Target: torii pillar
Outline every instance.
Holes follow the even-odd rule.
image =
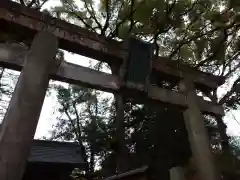
[[[44,99],[48,86],[50,73],[56,65],[55,57],[58,45],[58,41],[56,37],[46,32],[40,32],[35,37],[33,41],[29,52],[25,59],[25,63],[11,99],[7,112],[4,118],[0,135],[0,180],[21,180],[25,169],[25,167],[29,153],[31,143],[35,133]]]
[[[190,144],[193,156],[197,169],[198,175],[200,178],[200,180],[220,180],[220,175],[218,171],[217,170],[211,149],[209,139],[204,124],[204,119],[201,113],[200,109],[198,105],[198,96],[197,96],[193,81],[190,79],[184,79],[180,84],[180,90],[185,93],[188,106],[188,107],[184,114],[185,124],[186,128],[188,132],[188,137]]]

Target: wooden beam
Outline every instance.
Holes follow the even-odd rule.
[[[57,36],[60,40],[60,48],[92,58],[102,61],[114,64],[121,64],[125,56],[127,50],[123,48],[123,44],[113,40],[109,40],[95,33],[87,31],[87,30],[58,19],[52,17],[35,10],[26,7],[11,1],[0,1],[0,17],[1,29],[8,31],[12,31],[16,30],[15,33],[23,32],[23,33],[31,38],[35,33],[44,29],[45,30]],[[194,81],[196,84],[200,84],[211,89],[215,89],[224,82],[224,78],[199,71],[182,64],[176,63],[166,58],[162,57],[159,57],[153,60],[153,70],[166,75],[172,76],[179,79],[182,79],[189,76],[194,77]]]
[[[73,64],[63,61],[58,68],[58,69],[51,73],[51,77],[52,79],[71,83],[80,85],[84,85],[93,88],[99,89],[104,91],[116,93],[120,91],[120,87],[118,77],[113,75],[101,72],[88,68]],[[28,49],[19,45],[13,45],[0,44],[0,66],[6,67],[12,69],[20,71],[24,64],[24,60],[28,53]],[[165,89],[160,88],[153,85],[149,87],[148,98],[163,103],[171,104],[186,108],[188,106],[185,95],[181,93]],[[197,103],[199,104],[201,111],[212,114],[224,115],[224,111],[223,108],[210,102],[205,101],[199,96]]]
[[[225,82],[225,77],[215,76],[209,73],[205,73],[195,69],[188,66],[175,61],[170,61],[168,58],[160,57],[159,58],[154,60],[152,66],[153,70],[169,76],[176,79],[176,77],[179,79],[183,79],[188,77],[192,77],[190,78],[194,79],[194,83],[200,88],[198,89],[206,89],[206,88],[211,90],[221,85]]]

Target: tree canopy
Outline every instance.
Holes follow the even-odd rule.
[[[52,7],[49,11],[53,16],[69,21],[107,38],[119,41],[124,41],[131,36],[135,36],[155,45],[156,49],[155,55],[163,56],[172,61],[186,64],[194,68],[217,75],[225,77],[227,83],[212,92],[204,95],[217,104],[224,106],[226,112],[235,109],[239,109],[240,101],[240,77],[238,73],[240,68],[239,52],[240,42],[239,36],[240,20],[240,3],[234,0],[110,0],[60,0],[60,5]],[[116,171],[115,161],[116,157],[115,130],[114,123],[116,111],[114,107],[114,101],[109,101],[96,91],[74,86],[65,87],[60,86],[56,87],[58,95],[58,100],[61,106],[59,112],[65,114],[59,118],[54,130],[53,138],[62,138],[66,140],[73,140],[83,142],[89,163],[89,171],[93,172],[99,164],[103,167],[103,175],[109,175]],[[176,164],[185,164],[191,155],[188,144],[186,131],[183,121],[182,112],[171,107],[164,107],[146,104],[142,105],[137,105],[133,103],[126,103],[124,117],[125,145],[127,149],[127,157],[132,160],[126,168],[138,167],[144,164],[148,164],[154,167],[162,167],[163,171]],[[213,151],[218,155],[223,145],[222,140],[226,141],[226,128],[221,117],[214,118],[206,117],[206,122]],[[19,0],[18,2],[26,6],[43,11],[47,3],[51,4],[51,0]],[[227,139],[228,145],[235,147],[232,154],[235,156],[230,161],[235,161],[239,156],[239,150],[231,139]]]
[[[240,19],[239,10],[240,5],[237,1],[231,0],[159,0],[138,0],[140,1],[128,0],[121,1],[115,0],[103,0],[99,1],[89,0],[60,0],[60,5],[51,8],[51,13],[56,17],[70,21],[108,38],[124,41],[128,36],[136,36],[146,41],[154,43],[157,48],[156,54],[169,58],[169,60],[173,60],[185,63],[195,68],[218,75],[224,76],[228,80],[234,80],[231,87],[227,87],[225,94],[219,97],[216,92],[207,95],[209,98],[226,107],[226,110],[238,107],[239,103],[238,95],[239,95],[239,81],[238,71],[240,67],[239,60],[239,25]],[[51,0],[39,0],[35,1],[21,0],[17,0],[22,4],[40,10],[45,10],[44,5],[48,3],[51,4]]]

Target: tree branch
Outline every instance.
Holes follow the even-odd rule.
[[[83,127],[80,121],[80,118],[76,107],[76,103],[73,103],[73,106],[76,117],[77,132],[78,136],[78,141],[81,142],[80,139],[81,141],[81,129],[83,129]]]
[[[225,77],[228,77],[233,73],[239,68],[240,68],[240,61],[236,66],[225,75]],[[240,53],[240,52],[237,52],[237,57]],[[231,57],[231,59],[232,59],[232,58]]]
[[[225,29],[224,31],[224,36],[223,38],[218,44],[215,48],[213,53],[209,57],[204,60],[199,62],[199,63],[194,67],[198,69],[198,68],[202,66],[209,61],[216,57],[219,52],[219,47],[220,49],[222,45],[223,46],[224,43],[227,39],[229,35],[227,33]],[[228,43],[227,47],[229,45]]]
[[[130,18],[130,27],[128,31],[129,35],[130,35],[135,24],[134,23],[134,17],[133,14]],[[134,0],[131,0],[131,7],[130,5],[131,12],[134,11]]]
[[[118,10],[118,11],[114,25],[115,23],[116,25],[116,27],[118,23],[117,23],[119,19],[121,10],[123,7],[124,3],[125,2],[121,1],[121,5]],[[114,31],[110,32],[111,33]]]
[[[170,13],[173,11],[174,7],[175,6],[177,1],[175,0],[174,1],[171,5],[171,6],[166,8],[166,13],[167,11],[165,18],[165,19],[163,23],[160,23],[160,26],[159,25],[155,34],[151,40],[150,41],[154,40],[152,41],[155,41],[153,43],[156,47],[156,52],[155,56],[157,57],[159,53],[159,47],[157,43],[158,36],[163,33],[169,31],[167,30],[171,29],[171,26],[170,26],[166,29],[162,28],[161,26],[164,26],[162,25],[168,23]]]
[[[80,120],[80,119],[77,108],[76,107],[76,103],[73,103],[74,112],[76,116],[77,122],[78,127],[79,126],[79,130],[80,128],[80,123],[79,125]]]
[[[216,27],[218,28],[215,28],[209,31],[202,34],[201,33],[197,35],[189,37],[187,40],[183,40],[178,46],[171,54],[169,57],[169,59],[173,59],[172,58],[181,48],[183,46],[201,37],[206,35],[211,34],[220,29],[220,27]],[[201,31],[207,27],[205,26],[204,26]]]
[[[35,9],[40,10],[41,10],[41,9],[48,0],[45,0],[41,3],[43,4],[38,5],[40,6]]]
[[[73,133],[74,133],[76,137],[79,142],[80,144],[81,142],[81,136],[80,125],[77,131],[76,130],[75,125],[73,120],[68,112],[68,108],[67,107],[63,102],[62,105],[64,108],[64,112],[67,116],[70,122],[73,129]]]
[[[143,4],[146,0],[144,0],[140,2],[137,7],[122,19],[121,22],[119,22],[116,26],[115,30],[109,34],[108,38],[110,38],[110,39],[118,36],[118,31],[119,27],[131,17],[132,17],[137,10],[139,6]]]
[[[106,31],[109,25],[109,21],[111,17],[110,9],[109,5],[110,7],[109,3],[110,5],[110,0],[107,0],[106,7],[105,6],[106,10],[106,13],[107,15],[104,26],[103,27],[101,33],[101,35],[105,35],[106,33]]]
[[[98,26],[98,27],[102,32],[102,26],[97,19],[95,15],[95,11],[91,3],[89,3],[85,0],[83,0],[86,8],[91,17],[89,18],[92,18]],[[90,5],[91,11],[88,6],[88,5]]]
[[[189,38],[187,39],[189,40],[184,41],[180,44],[179,45],[171,54],[170,57],[170,59],[179,51],[182,46],[187,44],[201,37],[209,34],[210,33],[214,33],[216,31],[221,29],[221,27],[215,27],[215,28],[202,34],[198,34],[197,36],[193,36]],[[223,29],[227,31],[229,29],[233,27],[236,29],[237,28],[240,26],[240,24],[236,24],[236,22],[234,21],[232,22],[230,22],[232,23],[228,25]],[[226,10],[220,14],[224,14],[227,13],[229,9]],[[200,31],[200,32],[204,30],[206,27],[205,25]]]
[[[72,16],[74,16],[81,21],[88,30],[95,32],[95,29],[88,24],[86,22],[81,16],[76,14],[76,13],[73,12],[75,11],[69,11],[68,13],[72,14]]]
[[[2,80],[3,74],[5,70],[5,68],[1,68],[0,77],[0,82]]]
[[[30,8],[34,5],[34,4],[36,1],[37,0],[33,0],[26,6]]]
[[[25,0],[20,0],[20,3],[25,6],[26,6],[26,5],[24,1]]]
[[[174,7],[176,4],[177,0],[173,0],[175,1],[169,6],[171,7],[167,8],[167,14],[169,14],[173,11]]]
[[[240,76],[234,83],[232,87],[231,86],[231,90],[227,92],[223,98],[219,101],[219,104],[222,105],[227,102],[225,101],[236,91],[238,84],[240,81]]]
[[[76,10],[71,6],[73,5],[68,3],[69,7],[67,10],[65,7],[65,11],[64,9],[63,13],[70,14],[72,14],[70,15],[76,18],[82,22],[87,29],[92,31],[95,32],[95,29],[89,25],[88,25],[84,19],[85,18],[83,18],[75,12]],[[47,1],[49,0],[44,0]]]
[[[68,112],[68,110],[67,106],[63,103],[62,102],[63,109],[64,107],[64,112],[67,116],[70,121],[72,121],[72,119]]]

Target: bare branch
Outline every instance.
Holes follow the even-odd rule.
[[[129,33],[130,36],[132,31],[132,30],[135,24],[134,21],[134,17],[133,14],[130,18],[130,27],[128,31]],[[134,0],[131,0],[131,7],[130,5],[131,12],[134,11]]]
[[[2,68],[0,74],[0,82],[2,80],[3,74],[5,70],[5,68]]]
[[[71,4],[68,4],[69,6],[67,10],[65,7],[64,11],[60,11],[63,13],[65,13],[71,15],[71,16],[76,18],[81,21],[86,28],[91,31],[95,32],[95,29],[91,26],[88,24],[87,23],[84,18],[77,14],[76,10],[74,8]],[[45,0],[45,2],[47,1],[49,0]]]
[[[219,52],[219,47],[220,49],[222,45],[223,46],[227,39],[230,34],[228,34],[227,35],[226,30],[224,30],[224,36],[223,38],[218,44],[215,48],[213,53],[207,58],[204,60],[199,62],[195,67],[196,68],[198,68],[202,66],[206,63],[210,61],[211,60],[216,57]],[[229,45],[228,43],[227,48]]]
[[[96,16],[95,15],[95,11],[91,3],[89,3],[85,0],[83,0],[86,8],[91,17],[89,18],[92,18],[95,22],[100,30],[102,31],[102,26],[99,21],[98,21]],[[89,4],[91,9],[89,9],[89,5],[88,7]]]
[[[79,131],[74,130],[76,129],[75,126],[74,122],[69,113],[68,114],[68,109],[66,105],[63,103],[62,102],[62,106],[64,107],[64,112],[67,116],[70,122],[73,129],[73,133],[74,133],[79,143],[81,142],[81,136],[80,127],[78,128],[77,126],[78,130]]]
[[[117,25],[119,23],[117,23],[119,19],[121,10],[123,7],[124,3],[125,2],[121,1],[121,7],[120,5],[116,18],[114,25],[115,23],[117,27]],[[111,31],[111,33],[112,33],[112,32]]]
[[[169,57],[171,60],[177,52],[180,52],[178,51],[182,48],[181,47],[193,41],[194,40],[195,40],[206,35],[212,34],[212,33],[216,32],[216,31],[221,29],[221,27],[216,27],[213,29],[204,33],[200,33],[207,27],[208,24],[204,26],[200,31],[198,35],[194,36],[188,38],[187,40],[183,39],[182,43],[181,41],[177,48],[173,51]],[[234,21],[232,22],[230,22],[232,23],[228,25],[223,29],[227,31],[229,29],[233,27],[238,28],[240,25],[238,24],[236,25]],[[222,14],[226,13],[229,11],[227,10],[222,13]]]
[[[116,26],[115,30],[109,34],[108,38],[110,38],[110,39],[118,36],[118,32],[119,28],[122,24],[126,22],[126,20],[127,20],[132,17],[137,10],[139,6],[140,6],[147,0],[144,0],[140,2],[136,8],[132,11],[130,11],[130,13],[125,16],[121,21],[122,22],[119,22]]]
[[[240,76],[234,83],[230,90],[231,91],[228,91],[225,95],[219,102],[220,105],[224,105],[222,104],[226,103],[227,99],[236,91],[238,83],[240,82]]]
[[[87,22],[83,19],[85,18],[83,18],[79,15],[77,14],[72,10],[73,11],[65,12],[71,14],[72,16],[76,16],[74,17],[76,18],[82,22],[87,29],[94,32],[95,30],[93,27],[86,23]]]
[[[27,6],[27,7],[31,8],[34,4],[35,2],[36,4],[36,0],[32,0]]]
[[[215,28],[207,32],[201,34],[201,33],[197,35],[189,37],[188,39],[182,41],[177,47],[171,54],[169,57],[169,59],[173,59],[172,58],[181,48],[183,46],[201,37],[206,35],[211,34],[220,29],[220,27],[216,27],[218,28]],[[205,29],[206,26],[204,26],[204,27],[201,31],[204,29]]]
[[[83,130],[83,127],[80,121],[80,117],[78,113],[78,111],[76,107],[76,103],[73,103],[74,113],[75,111],[76,119],[77,131],[79,135],[80,138],[81,130],[82,128]]]
[[[111,17],[110,9],[109,5],[110,7],[109,3],[110,5],[110,0],[107,0],[106,7],[105,6],[106,10],[106,13],[107,15],[104,26],[103,27],[101,33],[101,35],[105,35],[106,33],[106,31],[109,25],[109,21]]]
[[[232,111],[231,113],[233,118],[240,127],[240,122],[238,121],[236,117],[233,113]]]
[[[175,1],[170,5],[171,6],[167,8],[167,14],[171,14],[169,13],[172,12],[176,4],[177,0],[173,0]]]
[[[225,75],[225,77],[228,77],[232,74],[238,69],[240,68],[240,61],[236,66]],[[240,53],[240,52],[238,52],[238,56]]]
[[[25,6],[26,6],[26,5],[24,1],[25,0],[20,0],[20,3]]]
[[[67,116],[70,121],[72,121],[72,119],[69,113],[68,114],[68,109],[66,105],[63,103],[62,102],[63,109],[64,107],[64,112]]]
[[[40,6],[35,9],[40,10],[48,0],[45,0],[41,3],[43,4],[38,5]]]
[[[198,4],[199,0],[196,0],[188,10],[187,10],[182,14],[180,15],[182,16],[186,15],[188,13],[193,10],[196,5]],[[201,14],[202,14],[202,13],[201,12]]]

